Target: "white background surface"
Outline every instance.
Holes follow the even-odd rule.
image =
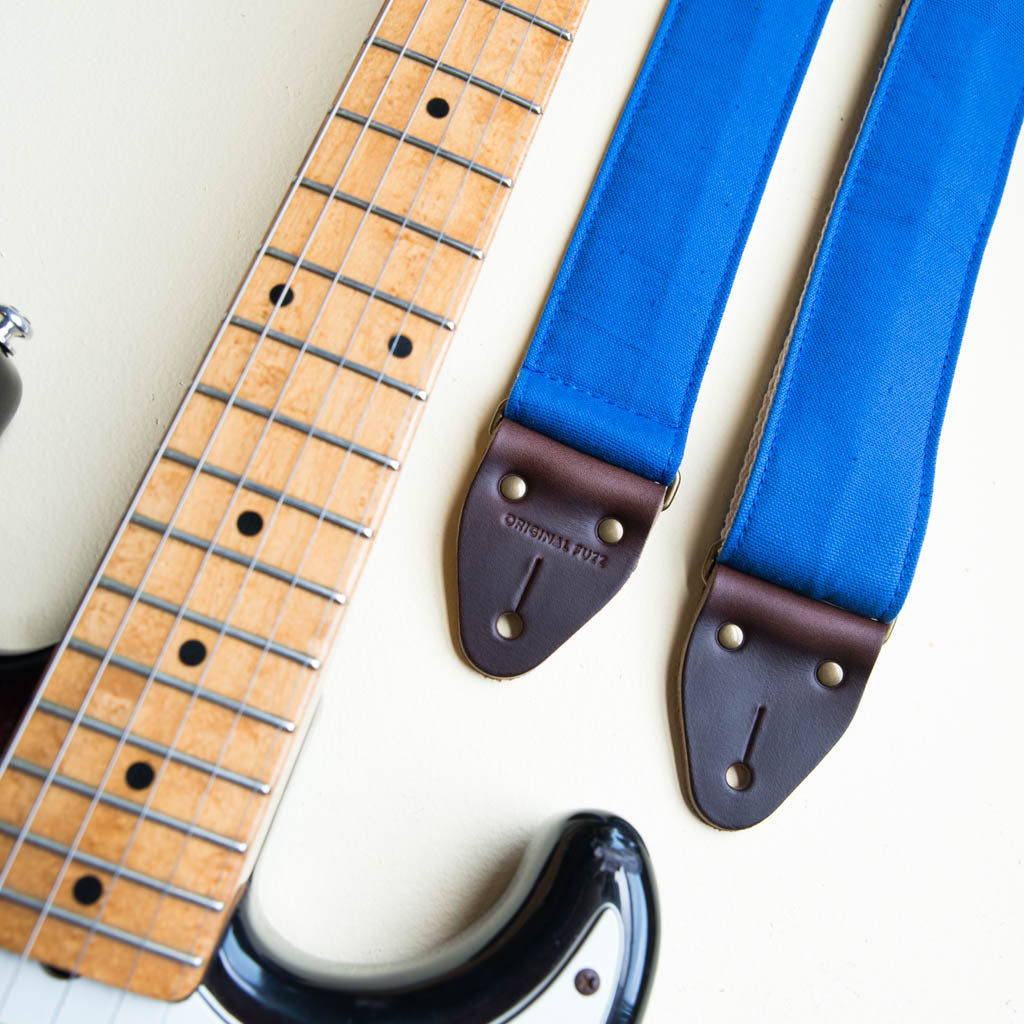
[[[458,505],[483,448],[486,423],[511,381],[604,146],[659,15],[662,0],[593,0],[425,417],[371,561],[343,627],[320,714],[259,866],[256,893],[286,942],[347,961],[385,961],[427,948],[477,916],[504,886],[528,838],[549,815],[593,805],[625,815],[644,833],[657,869],[663,913],[662,958],[647,1021],[847,1021],[1018,1020],[1023,1006],[1024,839],[1019,745],[1024,715],[1021,657],[1019,411],[1024,313],[1024,160],[1017,156],[980,276],[943,439],[932,520],[912,594],[846,738],[769,821],[743,834],[719,834],[698,822],[680,796],[666,713],[706,551],[719,530],[752,421],[897,7],[894,1],[835,0],[736,279],[691,430],[679,499],[655,529],[637,573],[613,604],[539,670],[513,683],[487,682],[462,663],[453,646],[452,564]],[[18,352],[27,398],[0,445],[0,650],[54,641],[62,630],[377,9],[377,0],[181,0],[173,5],[104,0],[91,4],[4,0],[0,8],[0,300],[18,305],[34,320],[38,337]]]

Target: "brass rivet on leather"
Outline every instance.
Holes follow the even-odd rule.
[[[507,500],[515,502],[521,501],[525,498],[528,488],[525,480],[520,476],[516,474],[508,474],[501,479],[499,487],[501,493]]]
[[[742,645],[745,639],[743,631],[739,626],[733,623],[725,623],[719,629],[717,635],[718,641],[721,646],[727,650],[732,651],[738,650]]]
[[[622,522],[613,517],[606,517],[599,522],[597,529],[598,537],[605,543],[612,545],[617,544],[623,539],[624,533],[624,528]]]
[[[844,673],[842,666],[834,661],[825,661],[820,664],[816,671],[817,680],[823,685],[829,687],[836,687],[843,681]]]

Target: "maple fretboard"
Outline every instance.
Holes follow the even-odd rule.
[[[386,5],[295,181],[102,564],[2,765],[0,794],[0,945],[54,966],[162,999],[181,999],[195,988],[240,893],[316,687],[319,668],[363,565],[427,396],[583,11],[585,0],[543,0],[528,11],[496,0],[396,0]]]

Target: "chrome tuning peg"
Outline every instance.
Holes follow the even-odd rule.
[[[22,383],[17,369],[9,358],[0,358],[0,432],[1,434],[18,407],[22,393]],[[32,330],[29,320],[20,312],[12,307],[0,305],[0,357],[10,357],[14,355],[13,340],[17,338],[31,338]]]
[[[32,334],[31,324],[27,317],[14,307],[0,305],[0,352],[9,357],[14,355],[13,339],[31,338]]]

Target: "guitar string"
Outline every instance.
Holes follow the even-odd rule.
[[[11,760],[17,747],[36,711],[56,668],[60,663],[68,644],[98,585],[99,580],[108,562],[116,550],[136,505],[160,461],[168,442],[194,393],[196,384],[222,337],[236,308],[262,259],[272,236],[300,185],[297,178],[277,214],[271,228],[245,278],[217,335],[199,369],[174,420],[136,494],[99,568],[41,682],[35,696],[32,701],[0,764],[0,775],[7,771]],[[44,780],[15,842],[0,873],[0,887],[4,884],[47,793],[61,761],[95,691],[117,643],[137,602],[140,594],[157,560],[167,538],[166,534],[161,539],[156,551],[124,615],[83,699],[79,710],[69,727],[66,735]],[[369,51],[369,47],[364,47],[360,52],[354,65],[348,76],[344,87],[324,123],[309,155],[303,165],[300,177],[308,167],[316,151],[326,135],[340,106],[341,99]],[[45,920],[52,902],[53,892],[47,902],[46,907],[40,914],[30,939],[23,950],[18,965],[4,991],[3,997],[0,1001],[0,1013],[4,1009],[18,974],[28,956],[28,952],[35,943],[40,927]],[[80,841],[81,835],[91,818],[103,786],[109,776],[109,768],[87,812],[82,827],[76,837],[75,846]],[[205,460],[230,407],[229,402],[201,456],[200,465]],[[199,472],[198,467],[189,482],[175,510],[175,515],[187,499]],[[354,147],[329,198],[333,198],[339,189],[341,180],[347,171],[352,155],[356,152]],[[409,37],[402,49],[403,54],[408,48],[408,44],[427,7],[427,0],[417,17]],[[387,78],[380,94],[370,112],[371,119],[375,112],[394,73],[394,69]],[[275,314],[281,305],[278,301],[261,334],[260,344],[266,336]],[[388,0],[374,25],[374,29],[391,9],[394,0]],[[258,343],[243,369],[243,375],[256,357],[259,347]],[[365,135],[369,128],[364,126],[358,135],[356,145]],[[306,245],[300,254],[301,260],[312,241],[312,233]],[[289,283],[297,271],[296,267],[289,276]],[[233,401],[242,380],[231,396]],[[152,681],[152,673],[147,680],[147,685]],[[154,667],[153,674],[158,670]],[[130,729],[130,722],[126,729]]]
[[[523,118],[518,132],[507,162],[506,172],[511,165],[519,151],[519,146],[527,125],[530,123],[531,118]],[[558,53],[557,48],[552,48],[547,64],[538,79],[538,94],[542,91],[548,81],[550,67]],[[488,205],[488,213],[483,220],[477,234],[477,244],[479,244],[480,239],[485,228],[489,220],[489,215],[499,194],[499,191],[494,191]],[[459,197],[462,193],[462,187],[456,193],[453,203],[445,220],[445,224],[442,228],[442,232],[446,232],[448,222],[454,212]],[[525,42],[525,35],[518,50],[516,59],[513,63],[506,77],[506,86],[501,91],[502,96],[507,90],[507,82],[518,63],[519,54]],[[488,124],[485,128],[477,148],[477,153],[487,136],[491,122],[498,109],[494,108],[491,116],[488,120]],[[460,276],[460,283],[464,281],[471,265],[468,261],[464,264],[462,273]],[[372,396],[370,400],[365,406],[363,415],[364,419],[367,414],[369,406],[372,402]],[[566,15],[570,18],[575,8],[575,0]],[[206,792],[203,797],[204,801],[209,792],[210,786],[208,783]],[[441,330],[438,330],[435,335],[435,341],[437,335],[445,336]],[[272,753],[268,753],[265,760],[269,761],[272,757]],[[417,293],[424,282],[425,275],[417,289]],[[466,171],[464,175],[464,181],[470,172]],[[415,205],[415,198],[410,207],[412,209]],[[249,797],[250,804],[256,797]],[[309,551],[307,547],[307,551],[303,558],[303,562]],[[335,618],[335,626],[338,626],[338,620]],[[342,471],[339,471],[338,477],[342,476]],[[123,993],[123,998],[126,998],[127,993]],[[380,479],[378,479],[378,488],[380,485]],[[477,154],[474,154],[475,161]],[[427,178],[424,178],[424,185]],[[379,386],[379,382],[374,388]],[[398,444],[402,444],[401,439]],[[326,619],[326,609],[324,616]],[[411,409],[412,403],[409,404]],[[403,319],[403,327],[404,325],[404,317]],[[335,484],[338,482],[336,478]],[[534,99],[538,98],[535,95]],[[415,295],[413,300],[415,302]],[[263,777],[261,773],[260,777]]]
[[[491,122],[497,112],[497,105],[492,109],[492,113],[483,131],[476,153],[474,153],[473,159],[476,160],[480,149],[489,132]],[[441,230],[445,234],[447,230],[448,223],[458,203],[459,198],[463,192],[460,186],[455,195],[452,204]],[[524,118],[521,123],[520,129],[516,137],[516,141],[511,152],[509,162],[510,164],[519,148],[519,142],[529,118]],[[410,211],[415,209],[416,202],[429,175],[430,165],[428,165],[427,173],[424,178],[415,196],[409,205]],[[520,49],[517,53],[516,59],[513,63],[506,77],[506,87],[502,89],[500,95],[503,96],[507,89],[507,82],[518,62],[519,54],[522,48],[522,43],[525,43],[525,33],[524,38],[521,43]],[[360,421],[360,428],[368,412],[370,406],[373,400],[373,393],[365,404],[362,417]],[[226,750],[230,742],[231,735],[239,720],[237,716],[234,722],[222,749],[222,752]],[[464,263],[462,273],[459,278],[460,287],[464,280],[469,270],[470,264],[468,260]],[[414,304],[417,300],[419,291],[426,280],[427,274],[425,273],[418,286],[412,300]],[[265,756],[264,761],[264,765],[272,761],[274,754],[273,750],[269,750]],[[358,336],[362,318],[360,316],[360,321],[352,331],[352,339]],[[488,215],[493,205],[498,191],[493,192],[491,201],[488,205]],[[328,404],[330,392],[329,388],[321,406],[321,410]],[[542,87],[546,80],[548,68],[545,68],[545,72],[538,81]],[[208,782],[202,800],[205,801],[211,789],[211,783]],[[406,312],[403,317],[402,324],[398,330],[402,330],[410,314]],[[309,554],[309,550],[312,544],[312,540],[306,550],[301,561],[304,563]],[[339,470],[335,482],[335,487],[338,480],[342,477],[344,470],[344,465]],[[478,241],[483,229],[487,222],[488,217],[485,216],[484,222],[478,232]],[[395,245],[389,255],[388,262],[390,262],[397,246],[397,239]],[[386,271],[387,266],[387,261],[378,281],[378,286]],[[327,609],[325,605],[324,612],[321,621],[321,626],[327,617]],[[548,62],[549,66],[557,51],[553,49]],[[316,322],[315,322],[309,333],[311,337],[316,331]],[[446,333],[439,329],[435,332],[435,341],[437,335],[442,335]],[[257,772],[257,777],[261,778],[265,777],[265,771]],[[379,385],[379,379],[374,385],[373,391],[375,394]],[[471,172],[465,171],[463,177],[463,183]],[[411,400],[405,414],[407,415],[413,404]],[[340,620],[340,616],[336,616],[334,620],[336,626]],[[378,482],[375,488],[376,490],[380,485],[381,477],[378,477]],[[313,423],[317,422],[320,414],[318,411],[317,417],[314,418]],[[249,800],[250,805],[256,798],[251,796]],[[289,587],[289,595],[294,588],[294,584]],[[341,371],[335,371],[335,377],[339,375]],[[358,436],[358,426],[354,438]],[[200,805],[200,809],[197,814],[201,813],[202,805]],[[487,39],[484,43],[484,48],[486,48]],[[430,159],[432,165],[434,157]],[[245,818],[245,811],[241,816]],[[435,243],[435,252],[438,243]],[[275,622],[275,631],[278,625]],[[349,457],[346,453],[345,460]],[[280,621],[281,615],[279,615],[278,622]],[[121,997],[126,999],[126,994]],[[399,447],[401,442],[399,437]],[[479,57],[476,63],[479,63]],[[332,494],[334,489],[332,485]],[[318,316],[317,322],[320,320]],[[326,306],[326,299],[324,304]],[[390,352],[388,358],[390,357]]]
[[[460,275],[460,279],[464,280],[469,268],[468,264],[464,267],[462,275]],[[519,134],[520,138],[525,128],[526,124],[529,119],[524,119],[523,123],[520,130]],[[494,203],[497,198],[497,193],[493,193],[491,202],[489,203],[489,207],[493,207]],[[544,81],[546,76],[546,71],[544,77],[543,75],[541,81]],[[552,58],[556,55],[553,51],[550,58]],[[486,218],[484,223],[486,224]],[[549,59],[549,64],[551,62]],[[447,218],[446,221],[447,224]],[[376,384],[375,387],[376,390]]]
[[[33,932],[33,937],[26,946],[22,953],[21,961],[18,967],[18,971],[20,971],[22,964],[27,957],[38,934],[39,928],[44,922],[55,895],[59,887],[61,879],[66,871],[73,857],[80,839],[92,817],[93,812],[95,809],[99,794],[103,791],[117,757],[124,744],[123,738],[131,729],[132,723],[145,697],[145,689],[137,702],[136,707],[129,721],[125,726],[122,735],[122,741],[117,746],[110,764],[97,790],[97,796],[92,802],[87,810],[81,827],[67,855],[61,870],[61,875],[55,883],[51,891],[50,898],[39,915],[36,928]],[[298,183],[293,187],[284,204],[283,203],[275,222],[272,226],[266,240],[262,243],[260,252],[253,264],[232,306],[232,308],[225,320],[206,358],[203,363],[203,367],[208,362],[222,335],[233,310],[242,296],[248,283],[251,279],[255,270],[259,263],[262,256],[262,251],[269,243],[269,239],[272,235],[291,200],[298,188]],[[141,486],[132,506],[126,514],[125,520],[117,537],[111,546],[111,554],[116,548],[117,542],[120,538],[130,517],[138,498],[144,491],[149,478],[152,474],[152,470],[159,461],[161,454],[174,430],[174,424],[172,424],[165,439],[160,451],[154,460],[154,465]],[[325,119],[321,134],[311,150],[311,154],[317,149],[327,129],[333,121],[337,108],[340,103],[340,94],[339,98],[327,119]],[[86,699],[82,703],[79,715],[69,728],[68,735],[62,749],[70,742],[74,731],[80,718],[88,704],[89,697],[87,693]],[[150,571],[156,562],[166,537],[163,537],[157,551],[152,557],[149,570],[148,569],[136,593],[141,592]],[[365,56],[369,51],[369,47],[364,47],[359,54],[356,62],[349,76],[349,80],[354,78],[355,72]],[[90,689],[90,693],[95,689],[107,660],[105,657],[94,678],[93,685]],[[175,421],[179,420],[183,411],[194,391],[194,384],[190,390]],[[204,458],[216,437],[220,427],[221,423],[218,423],[207,447],[203,454]],[[133,599],[125,613],[125,618],[122,622],[122,628],[125,622],[130,616],[135,603],[135,599]],[[166,647],[166,642],[159,655],[155,660],[153,674],[155,674]],[[184,504],[195,478],[195,474],[193,478],[182,497],[180,504]],[[148,809],[148,800],[140,813],[139,820],[139,825],[144,820],[145,814]],[[39,797],[39,803],[45,794],[45,790],[49,780],[48,778],[41,787],[41,791]],[[31,818],[22,829],[21,839],[28,830],[31,823]],[[51,774],[56,771],[56,766],[60,761],[62,755],[58,753]],[[388,7],[390,7],[390,0],[388,0],[384,11],[382,11],[379,20],[385,16]],[[261,343],[270,325],[269,320],[260,338]],[[153,676],[152,673],[147,679],[145,688],[147,691],[152,680]],[[42,696],[43,692],[46,688],[45,681],[40,687],[38,696]],[[340,177],[338,182],[335,186],[331,194],[331,199],[340,185]],[[108,649],[108,653],[114,649],[116,642],[116,636],[115,639],[110,645]],[[68,629],[68,638],[74,632],[74,624]],[[13,850],[11,854],[10,859],[12,863],[17,850]],[[255,359],[256,353],[255,349],[250,358],[249,363]],[[197,382],[202,371],[202,366],[195,377]],[[5,998],[0,1004],[0,1011],[6,1003],[6,995]],[[102,913],[97,913],[96,921],[100,921]],[[97,575],[97,580],[102,573],[103,569],[102,566]],[[281,304],[275,304],[274,314],[275,313]],[[225,408],[225,414],[221,418],[222,422],[226,417],[227,411]],[[16,743],[12,743],[10,750],[14,750]],[[109,561],[110,553],[108,555],[104,562]],[[83,606],[89,598],[88,597],[83,600]],[[15,971],[15,977],[12,981],[12,986],[17,974]],[[95,589],[95,582],[90,592]],[[343,169],[342,176],[344,175],[346,169]],[[365,133],[365,129],[360,134],[360,136]],[[425,12],[421,9],[421,15]],[[387,76],[389,82],[391,76]],[[195,473],[198,474],[198,467]],[[384,85],[386,89],[387,81]],[[273,313],[270,317],[272,321]],[[35,808],[33,808],[33,818]],[[178,624],[176,619],[175,626]],[[49,678],[50,672],[46,677]]]
[[[464,278],[465,274],[465,271],[464,274],[462,275]]]
[[[299,186],[297,181],[291,189],[257,254],[257,258],[250,267],[236,297],[194,379],[156,454],[113,539],[76,613],[43,678],[37,691],[0,763],[0,774],[6,771],[16,748],[25,731],[62,656],[65,652],[69,640],[73,634],[96,589],[100,578],[113,553],[115,552],[140,497],[144,492],[167,446],[167,441],[175,429],[195,392],[195,386],[227,328],[229,322],[257,268],[272,235]],[[322,127],[320,136],[316,141],[314,148],[319,144],[331,123],[340,103],[340,96]],[[119,630],[115,634],[108,648],[108,652],[113,650],[120,636],[127,617],[134,608],[134,600],[127,609]],[[9,855],[3,870],[0,874],[0,886],[5,881],[11,862],[20,849],[20,845],[16,845]],[[353,77],[359,65],[368,52],[368,48],[364,47],[360,52],[349,78]],[[177,505],[184,504],[192,484],[199,474],[197,470]],[[104,659],[94,677],[94,684],[106,666],[108,659]],[[91,698],[94,687],[90,687],[85,696],[83,703],[83,714],[85,705]],[[159,545],[149,564],[151,569],[161,550]],[[62,758],[66,748],[63,744],[56,755],[58,761]],[[254,361],[256,354],[255,350],[242,372]],[[81,716],[77,716],[69,731],[77,726]],[[208,452],[210,444],[199,457],[201,462]],[[280,307],[280,303],[276,303],[270,321]],[[265,337],[270,325],[269,321],[260,338]],[[30,814],[34,815],[37,808],[34,804]],[[49,777],[42,787],[44,790],[49,781]],[[27,823],[22,833],[29,831]],[[387,0],[388,8],[394,0]],[[216,430],[211,439],[211,445],[216,435]],[[42,799],[42,792],[36,802]],[[303,169],[308,165],[309,159]]]
[[[477,146],[472,158],[475,161],[479,155],[480,151],[488,137],[491,124],[497,114],[499,105],[495,104],[492,108],[491,114],[481,133]],[[500,91],[503,97],[507,91],[507,83],[514,70],[518,65],[519,58],[526,42],[527,34],[525,31],[517,51],[515,60],[513,60],[506,75],[506,86]],[[429,173],[436,157],[432,157],[418,189],[410,204],[410,210],[414,209],[418,199],[429,178]],[[453,197],[452,204],[446,217],[442,229],[442,233],[446,233],[448,222],[457,206],[460,197],[464,188],[460,186]],[[473,65],[473,72],[477,68],[486,48],[491,35],[497,23],[497,18],[492,23],[491,29],[485,38],[479,54]],[[397,251],[397,238],[378,278],[377,285],[378,289],[386,272],[389,264]],[[421,278],[412,299],[413,304],[417,301],[419,291],[428,279],[429,270],[426,270]],[[521,124],[520,131],[517,135],[513,148],[511,152],[510,161],[518,150],[518,143],[522,133],[522,129],[529,119],[525,117]],[[212,780],[207,782],[203,796],[197,813],[197,817],[201,813],[203,803],[208,797],[212,787]],[[235,721],[222,748],[221,758],[230,743],[230,739],[239,721],[239,717],[237,715]],[[345,466],[344,461],[336,476],[331,489],[332,494],[343,474]],[[358,336],[363,317],[361,315],[350,336],[353,340]],[[284,605],[279,613],[273,629],[270,636],[274,635],[279,625],[284,614]],[[372,394],[370,398],[366,403],[365,402],[360,427],[365,419],[372,401]],[[321,409],[314,418],[313,423],[317,422],[321,413],[329,400],[330,390],[321,405]],[[266,754],[264,758],[264,767],[274,758],[274,749],[272,748]],[[463,266],[463,273],[460,277],[460,281],[464,279],[470,265],[468,259]],[[312,545],[312,540],[307,546],[306,551],[303,556],[302,561],[304,563]],[[316,325],[319,321],[319,315],[310,332],[310,335],[315,334],[316,330]],[[321,627],[327,616],[327,607],[325,606],[324,614],[321,619]],[[340,375],[342,370],[339,369],[334,372],[335,381]],[[440,243],[435,241],[432,255],[436,251]],[[410,314],[406,313],[403,318],[402,326],[403,328],[406,320]],[[463,176],[463,185],[470,172],[466,171]],[[463,89],[463,95],[468,95],[469,91],[468,86]],[[256,798],[249,796],[248,801],[250,806]],[[258,777],[265,777],[265,771],[258,773]],[[374,386],[374,393],[380,385],[378,381]],[[291,585],[288,591],[289,595],[293,590],[295,585]],[[339,617],[334,617],[335,624],[339,623]],[[247,812],[243,810],[241,817],[244,819]],[[321,312],[328,301],[326,299],[324,303],[321,307]],[[351,454],[347,453],[344,458],[347,461]],[[265,654],[260,659],[261,664],[266,655]],[[378,477],[378,487],[382,477]],[[449,130],[446,126],[444,134]],[[552,51],[553,58],[555,51]],[[458,102],[455,107],[458,109]],[[358,437],[358,427],[356,434]],[[442,333],[439,329],[438,334]],[[217,761],[219,766],[220,760]],[[543,76],[541,81],[543,84]],[[364,308],[364,316],[366,311]],[[410,401],[410,409],[412,404]],[[259,669],[257,666],[257,674]]]
[[[465,276],[465,272],[466,272],[464,269],[463,277]],[[376,391],[376,387],[379,385],[375,385],[375,389]],[[364,419],[365,417],[365,412],[364,414]],[[552,56],[554,55],[553,53]],[[372,402],[372,397],[371,400]]]
[[[451,342],[451,333],[436,327],[428,356],[424,361],[416,387],[426,388],[429,378],[436,375],[441,359],[433,351],[439,337],[444,347]],[[414,400],[410,400],[397,429],[388,454],[396,456],[408,443],[411,430],[410,414],[417,404]],[[472,244],[476,247],[481,247],[484,234],[490,224],[495,204],[503,192],[500,188],[493,191]],[[523,117],[505,165],[499,172],[507,176],[520,153],[520,145],[527,127],[532,123],[530,117]],[[548,77],[559,51],[557,47],[553,47],[543,70],[538,77],[538,87],[532,101],[537,104],[548,85]],[[364,404],[363,411],[352,438],[357,439],[369,413],[373,398],[380,385],[379,379],[374,385],[370,397]],[[384,474],[379,474],[367,503],[367,507],[375,507],[375,501],[386,497],[380,493],[388,477]],[[338,574],[335,589],[340,589],[340,583],[350,571],[355,549],[354,545],[349,551]],[[336,616],[331,622],[326,606],[320,623],[329,625],[331,634],[337,633],[341,623],[341,616]],[[459,297],[467,275],[474,265],[467,260],[452,294]],[[441,228],[441,233],[447,233],[448,224],[453,215],[462,191],[461,185]],[[496,106],[473,157],[474,161],[487,135]],[[573,0],[566,13],[567,24],[571,22],[578,0]],[[402,332],[411,314],[406,310],[398,329]],[[306,547],[299,570],[311,553],[312,542]],[[514,61],[506,78],[506,86],[501,89],[502,96],[507,92],[507,82],[516,66]],[[332,486],[332,493],[337,486],[344,470],[343,464]],[[421,280],[413,299],[414,303],[421,286],[425,283],[425,276]],[[390,350],[384,361],[383,372],[391,358]],[[382,513],[375,511],[370,519],[376,520]],[[470,174],[467,170],[463,177],[463,187]],[[323,518],[321,514],[318,525],[323,525]],[[326,645],[329,649],[332,643],[327,639]],[[536,15],[542,5],[542,0],[537,7]],[[288,589],[295,590],[292,583]],[[345,460],[351,456],[346,453]]]
[[[142,824],[144,813],[149,807],[155,793],[155,789],[159,782],[151,785],[147,798],[143,805],[143,814],[137,817],[133,831],[121,860],[119,867],[123,867],[124,861],[128,854]],[[204,556],[195,577],[192,582],[185,599],[180,606],[182,610],[188,606],[189,602],[202,573],[202,571],[211,555],[208,551]],[[243,480],[247,477],[254,460],[259,449],[259,444],[262,442],[269,430],[269,419],[265,424],[258,440],[257,445],[250,458],[242,478]],[[319,217],[309,237],[305,246],[303,246],[300,256],[304,255],[310,246],[315,235],[326,214],[326,210],[330,205],[330,200],[324,210],[325,211],[321,211],[321,217]],[[147,681],[144,690],[136,704],[131,720],[126,728],[126,733],[131,727],[131,723],[140,709],[152,682],[152,675]],[[118,755],[124,744],[124,734],[122,734],[122,739],[118,744],[110,763],[107,772],[101,785],[105,785],[106,781],[112,771]],[[187,718],[187,710],[180,724],[175,737],[170,746],[170,751],[175,751],[177,744],[177,740],[179,736]],[[89,943],[95,930],[90,928],[86,941],[79,954],[78,961],[80,964],[82,958],[85,954]],[[95,921],[100,921],[108,899],[111,894],[108,892],[96,914]],[[420,20],[425,12],[426,8],[422,8],[410,33],[409,39],[411,40],[412,36],[419,24]],[[225,622],[229,622],[234,611],[235,606],[241,593],[241,588],[238,593],[229,613],[225,618]],[[227,517],[227,509],[225,513],[215,533],[215,537],[219,535],[223,527]],[[392,79],[397,68],[398,60],[393,67],[391,74],[388,75],[384,88],[384,91]],[[169,762],[169,755],[161,766],[159,773],[160,778],[162,779],[166,768]],[[172,630],[177,627],[181,620],[181,613],[175,616],[175,621]],[[340,184],[345,172],[343,168],[342,174],[339,178],[334,190],[336,191]],[[165,643],[160,655],[161,659],[167,647],[170,638],[168,635],[168,639]],[[442,51],[442,57],[447,50],[447,47],[450,42],[451,37],[450,35]],[[214,651],[214,655],[219,647],[223,633],[218,638]],[[432,73],[424,85],[424,91],[429,87],[430,81],[433,77]],[[276,412],[280,403],[280,399],[275,405],[274,409],[271,414],[272,417]],[[284,384],[287,389],[293,374],[289,374],[288,381]],[[408,39],[402,50],[403,54],[408,47],[409,41]],[[64,866],[66,871],[70,861],[69,857],[65,862]],[[363,224],[369,215],[368,213],[363,216]],[[463,11],[468,4],[468,0],[463,5]],[[236,392],[241,386],[242,381],[239,381],[238,389],[236,387]],[[195,697],[191,700],[189,707],[194,703]],[[381,95],[378,99],[378,104],[383,96],[383,91]],[[207,663],[207,667],[213,659],[212,656]],[[408,131],[408,126],[403,134],[403,138]],[[174,524],[173,517],[170,526]],[[250,573],[246,573],[247,580]],[[349,154],[351,159],[354,154]],[[377,19],[379,24],[381,19]],[[243,370],[243,380],[245,375]],[[156,659],[158,664],[160,659]],[[350,161],[346,161],[346,166],[349,162]],[[217,431],[213,432],[216,436]],[[149,932],[145,933],[148,937]],[[137,956],[136,963],[139,961]],[[452,31],[454,34],[454,25]],[[196,820],[193,820],[193,826]],[[423,99],[421,94],[420,100]],[[375,193],[374,199],[377,198]],[[292,368],[294,373],[295,367]],[[220,424],[217,425],[219,430]],[[340,278],[340,270],[338,275]],[[374,108],[376,110],[376,103]],[[238,493],[236,488],[236,494]]]
[[[172,749],[173,749],[175,744],[172,744]],[[443,56],[443,53],[442,54]]]

